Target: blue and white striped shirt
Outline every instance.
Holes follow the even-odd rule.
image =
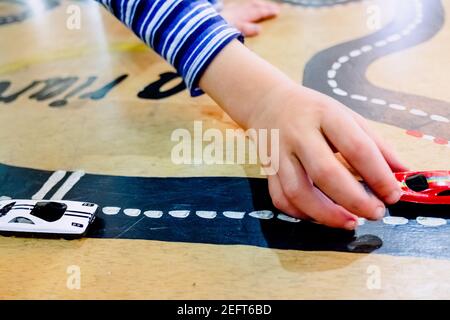
[[[142,40],[175,67],[184,80],[189,89],[192,96],[197,96],[203,93],[198,86],[200,78],[207,67],[215,57],[228,43],[237,38],[243,42],[243,38],[239,31],[232,27],[220,16],[215,7],[218,0],[97,0],[134,32]]]

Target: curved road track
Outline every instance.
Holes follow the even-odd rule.
[[[411,134],[425,133],[425,137],[438,143],[450,145],[450,103],[443,101],[416,95],[389,90],[375,86],[368,81],[365,76],[366,71],[370,64],[376,60],[389,54],[410,48],[426,41],[433,37],[444,26],[444,10],[440,0],[399,0],[397,4],[397,13],[394,20],[379,31],[364,37],[340,44],[322,51],[315,55],[307,64],[304,71],[304,85],[324,93],[338,100],[363,116],[372,120],[385,123],[409,130]]]

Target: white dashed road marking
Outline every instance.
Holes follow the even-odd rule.
[[[168,212],[172,217],[179,218],[186,218],[188,215],[189,217],[190,211],[188,210],[173,210]]]
[[[217,212],[215,211],[196,211],[196,215],[202,218],[207,219],[213,219],[217,216]]]
[[[103,207],[102,212],[106,215],[115,215],[119,213],[121,209],[120,207]]]
[[[239,211],[224,211],[223,214],[225,217],[233,219],[241,219],[245,216],[245,212]]]
[[[274,215],[272,211],[268,210],[261,210],[257,211],[253,211],[249,213],[249,216],[260,219],[269,219],[273,218]]]
[[[144,215],[150,218],[161,218],[163,214],[163,211],[157,210],[147,210],[149,211],[144,211]]]
[[[132,217],[136,217],[140,215],[141,211],[140,209],[135,209],[127,208],[129,209],[124,209],[124,211],[123,211],[125,215]]]
[[[408,223],[409,221],[409,220],[403,217],[393,216],[388,216],[383,218],[383,222],[388,225],[404,225]]]
[[[423,217],[420,216],[416,218],[417,223],[421,224],[421,225],[429,227],[436,227],[444,225],[448,224],[447,223],[447,221],[445,219],[441,218]]]

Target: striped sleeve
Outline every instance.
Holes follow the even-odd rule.
[[[218,13],[213,4],[205,0],[97,0],[136,34],[142,40],[176,68],[178,72],[183,78],[192,96],[197,96],[203,93],[198,86],[199,81],[203,73],[218,53],[230,42],[236,38],[243,42],[243,38],[239,31],[229,25]]]
[[[213,6],[217,11],[221,11],[223,7],[223,1],[221,0],[208,0]]]

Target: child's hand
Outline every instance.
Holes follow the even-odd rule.
[[[406,170],[389,149],[368,127],[364,119],[332,98],[295,84],[286,84],[280,86],[265,96],[261,106],[250,118],[250,127],[257,128],[279,129],[280,138],[279,155],[279,170],[277,174],[268,176],[270,193],[275,207],[297,218],[311,218],[320,223],[335,227],[354,229],[357,224],[357,216],[373,219],[379,219],[384,216],[385,206],[381,200],[392,205],[400,199],[400,188],[391,170]],[[334,155],[335,150],[339,152],[346,160],[363,178],[379,198],[368,193],[341,162]]]
[[[392,152],[368,127],[363,118],[333,99],[324,95],[296,84],[278,70],[236,41],[225,47],[210,65],[201,79],[200,86],[239,124],[245,128],[279,129],[280,138],[279,155],[279,169],[277,174],[268,177],[270,193],[275,206],[284,212],[296,217],[313,219],[320,223],[339,228],[354,229],[357,222],[357,216],[373,219],[379,219],[384,215],[385,209],[383,202],[394,203],[400,199],[400,188],[392,172],[405,169]],[[369,194],[347,169],[334,155],[335,150],[340,152],[353,169],[357,171],[376,195]]]
[[[271,1],[259,0],[246,0],[248,1],[230,2],[226,1],[223,10],[220,12],[227,22],[235,27],[242,32],[244,36],[255,36],[259,34],[261,27],[258,22],[275,17],[279,14],[280,10],[279,5]]]

